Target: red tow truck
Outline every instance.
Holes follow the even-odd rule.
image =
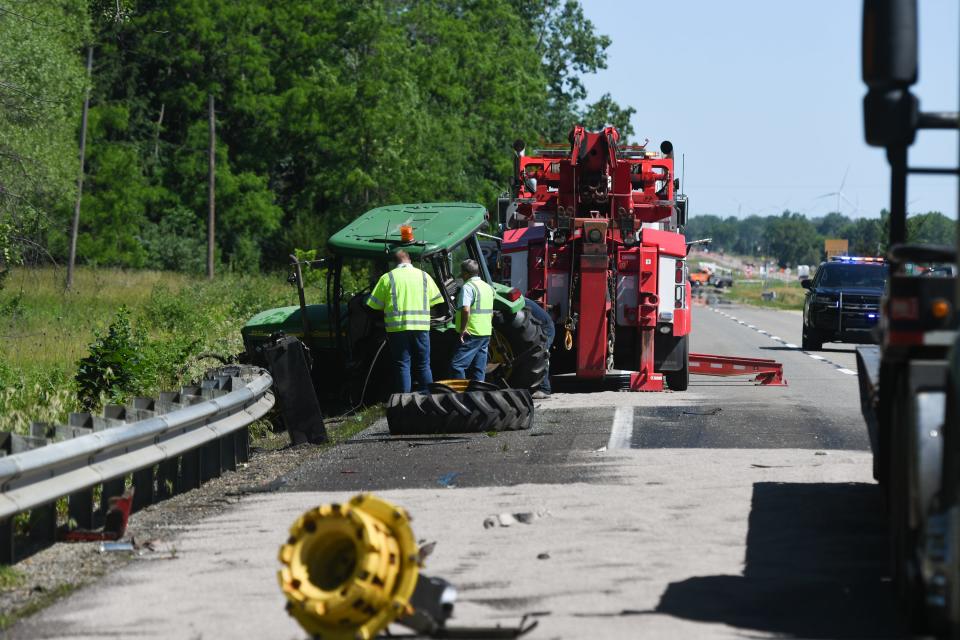
[[[575,373],[577,378],[595,379],[628,371],[630,391],[662,391],[665,386],[678,392],[688,388],[690,372],[717,375],[757,374],[758,383],[782,384],[781,366],[771,360],[690,354],[691,298],[686,259],[688,247],[682,232],[687,219],[688,203],[675,172],[673,144],[663,140],[658,151],[649,150],[646,145],[621,145],[619,132],[612,126],[594,133],[577,124],[569,133],[569,145],[548,145],[527,155],[523,141],[514,142],[515,170],[510,193],[498,202],[501,239],[500,279],[521,291],[548,312],[557,328],[551,359],[551,374]]]

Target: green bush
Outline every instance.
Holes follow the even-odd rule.
[[[169,332],[193,332],[197,327],[203,310],[197,308],[196,292],[188,288],[175,292],[171,291],[165,284],[159,283],[152,289],[150,297],[142,312],[144,320],[153,328]]]
[[[128,309],[123,305],[105,332],[95,332],[95,341],[89,346],[89,354],[80,360],[75,378],[78,402],[86,410],[92,410],[100,406],[105,398],[111,401],[121,401],[124,396],[139,390],[145,371],[145,362],[143,356],[145,339],[142,333],[134,329],[131,323]]]

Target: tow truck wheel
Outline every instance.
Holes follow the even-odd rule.
[[[664,371],[664,375],[668,388],[673,391],[685,391],[688,389],[690,377],[689,370],[689,336],[684,336],[682,340],[683,346],[683,363],[682,368],[676,371]]]

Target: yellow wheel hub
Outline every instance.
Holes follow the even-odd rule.
[[[488,371],[492,369],[491,365],[496,365],[496,369],[501,376],[507,380],[512,372],[515,355],[509,341],[499,331],[494,330],[491,336],[489,348]]]
[[[278,575],[281,588],[288,601],[287,610],[308,633],[326,640],[371,640],[397,618],[412,613],[409,602],[419,575],[419,553],[406,511],[372,495],[360,493],[346,505],[332,504],[320,506],[301,515],[290,529],[290,537],[280,549],[279,559],[283,566]]]

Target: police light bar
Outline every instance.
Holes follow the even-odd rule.
[[[882,257],[866,257],[844,256],[833,256],[830,260],[834,262],[857,263],[884,263],[885,259]]]

